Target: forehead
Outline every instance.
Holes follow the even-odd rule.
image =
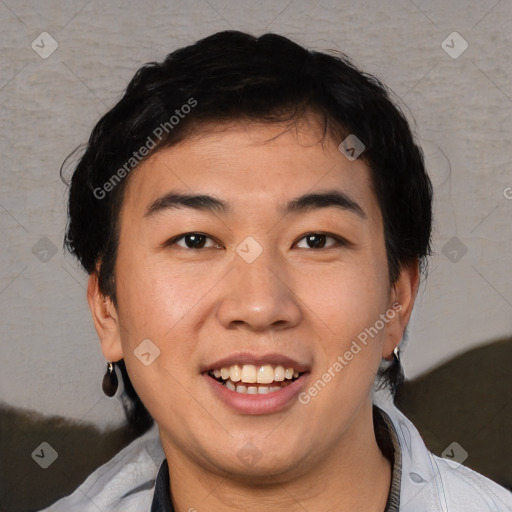
[[[328,136],[323,137],[318,125],[310,121],[301,121],[289,125],[248,122],[205,125],[178,144],[158,151],[132,171],[123,203],[123,215],[135,215],[141,218],[149,204],[170,190],[190,194],[206,194],[221,198],[236,210],[258,208],[261,215],[267,213],[293,198],[316,191],[338,189],[351,197],[361,205],[368,217],[378,220],[380,213],[372,185],[369,169],[362,159],[350,161],[338,148],[339,142]]]

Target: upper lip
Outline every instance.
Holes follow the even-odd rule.
[[[285,368],[292,368],[300,373],[309,371],[310,366],[305,363],[302,363],[282,354],[275,353],[263,354],[254,354],[246,352],[240,352],[218,360],[210,364],[203,366],[202,373],[217,369],[231,366],[236,364],[240,365],[249,364],[256,366],[271,365],[279,365]]]

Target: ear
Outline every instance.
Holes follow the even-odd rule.
[[[101,342],[101,346],[104,357],[109,361],[116,362],[123,358],[123,352],[120,337],[120,332],[117,312],[112,300],[108,297],[103,296],[99,288],[98,275],[96,271],[89,275],[87,294],[87,298],[96,330]]]
[[[382,355],[384,359],[391,360],[393,357],[393,351],[402,339],[413,309],[419,285],[419,262],[416,258],[414,262],[404,265],[397,280],[392,287],[390,298],[390,307],[396,313],[393,319],[388,323],[386,331],[386,337],[383,344],[383,350]]]

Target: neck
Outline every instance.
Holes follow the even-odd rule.
[[[372,512],[384,512],[389,492],[391,479],[391,463],[381,452],[377,444],[373,427],[371,401],[359,413],[336,446],[322,457],[312,457],[310,462],[301,465],[306,467],[292,475],[280,475],[267,477],[264,482],[253,479],[236,479],[225,473],[210,471],[184,456],[168,444],[163,444],[169,466],[170,480],[172,484],[172,501],[176,512],[187,512],[206,509],[221,512],[230,512],[242,510],[249,512],[282,509],[292,512],[312,512],[330,510],[335,503],[337,512],[350,512],[357,510]]]

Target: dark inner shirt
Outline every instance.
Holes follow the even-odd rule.
[[[389,495],[384,512],[399,512],[401,475],[401,452],[396,432],[392,423],[388,415],[378,407],[374,406],[373,411],[374,426],[377,443],[384,456],[391,462],[392,468],[392,476]],[[155,489],[151,508],[151,512],[174,512],[171,499],[170,488],[169,470],[167,460],[164,459],[159,469],[155,485]]]

